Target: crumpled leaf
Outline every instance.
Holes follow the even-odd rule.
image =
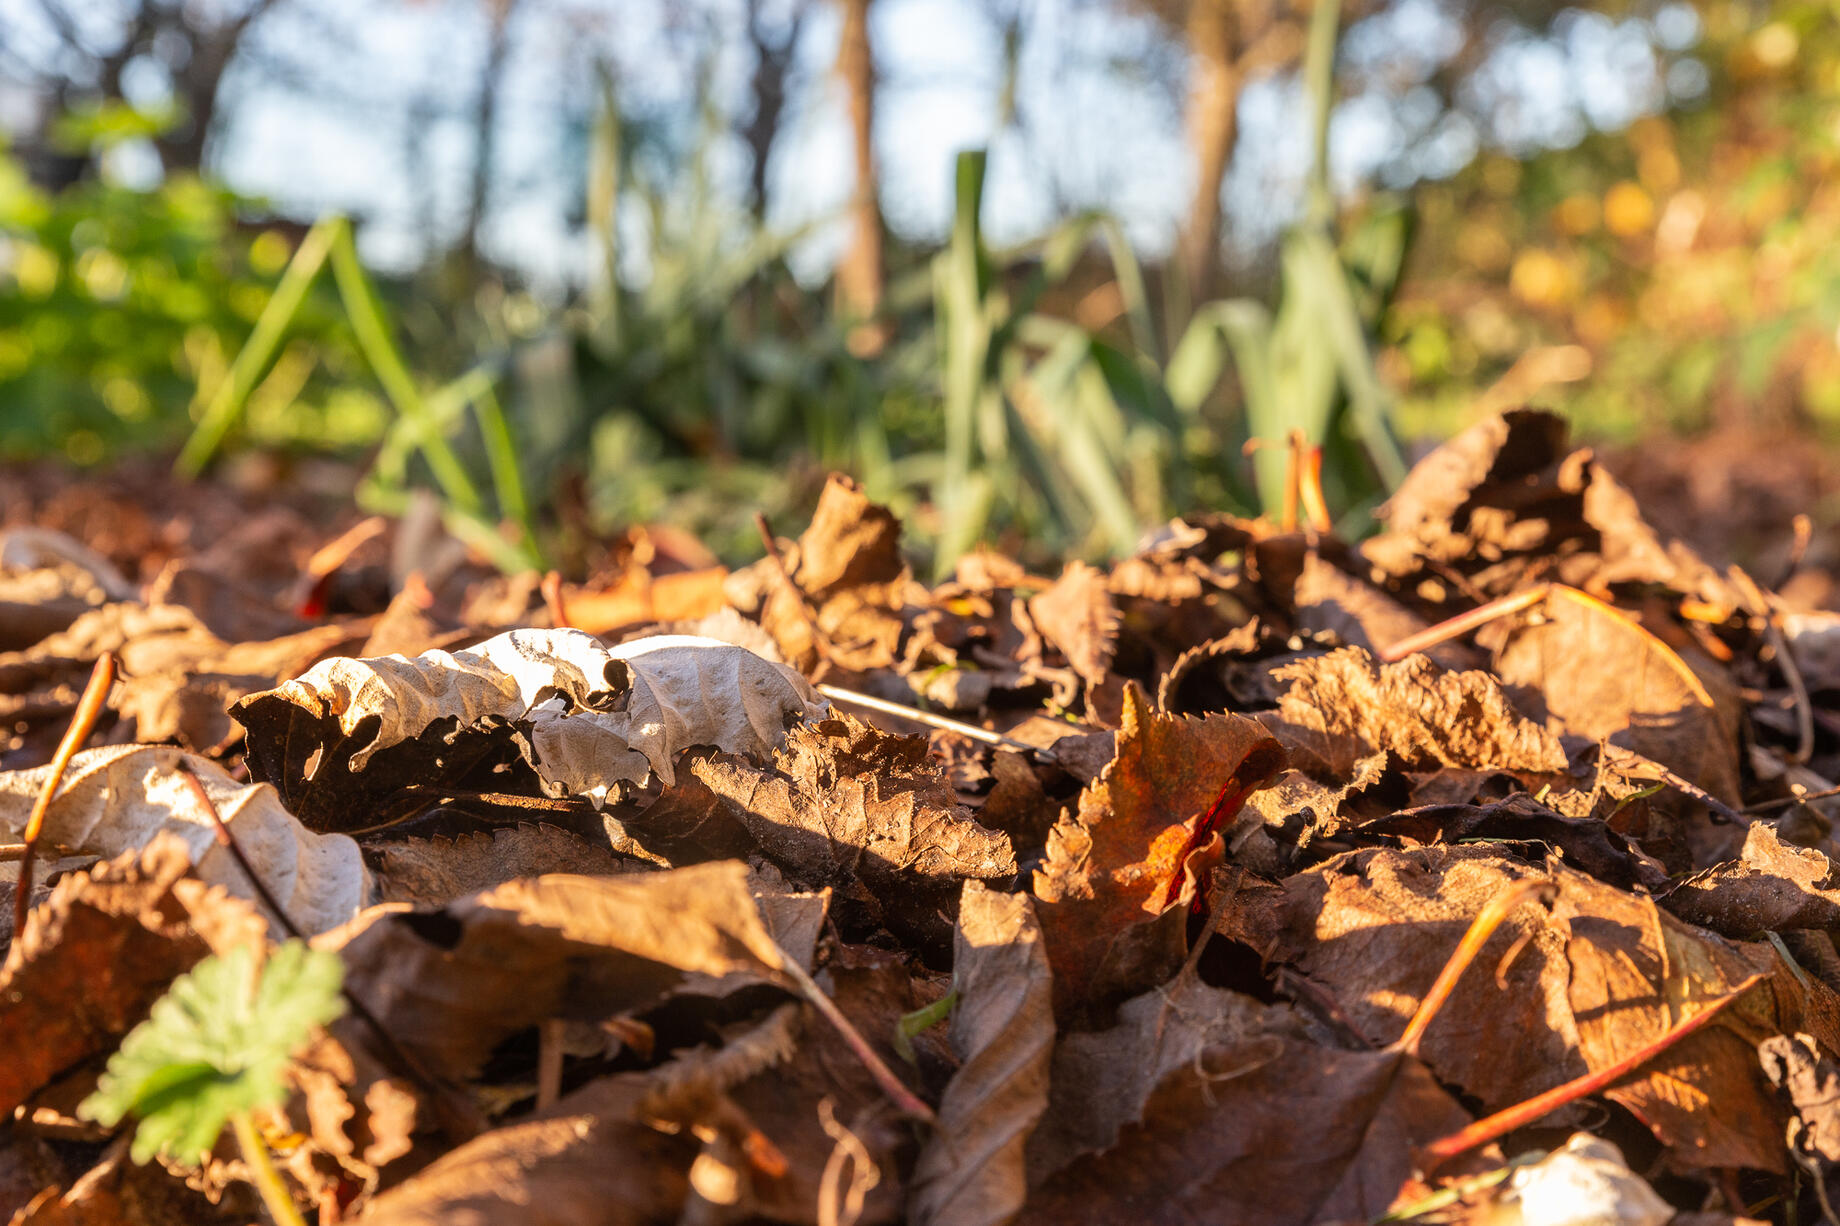
[[[196,777],[249,861],[294,925],[307,934],[320,933],[347,921],[371,900],[372,881],[356,843],[342,835],[322,835],[307,829],[283,808],[273,787],[237,783],[216,762],[169,747],[130,745],[80,751],[73,759],[45,819],[40,840],[72,854],[112,857],[147,845],[161,831],[177,838],[186,847],[198,879],[264,906],[244,869],[218,840],[215,825],[180,774],[181,767]],[[0,842],[20,839],[49,767],[0,774]],[[14,876],[17,865],[0,864],[0,880]]]
[[[886,668],[895,663],[903,622],[901,611],[908,573],[899,551],[900,523],[887,508],[875,503],[848,477],[833,472],[826,482],[811,522],[798,541],[785,549],[784,563],[791,580],[790,587],[770,558],[729,577],[728,599],[746,612],[758,612],[760,623],[778,643],[785,658],[809,672],[825,659],[854,670]],[[813,621],[824,642],[822,652],[813,635]]]
[[[501,1039],[551,1017],[595,1022],[658,1002],[693,976],[786,985],[779,949],[749,886],[746,866],[733,861],[612,878],[553,875],[512,882],[432,911],[378,908],[351,928],[333,935],[346,962],[346,985],[402,1044],[438,1075],[460,1080],[472,1074]],[[826,907],[824,895],[788,902],[781,923],[796,923],[801,913]]]
[[[1009,1221],[1021,1208],[1028,1189],[1024,1160],[1026,1143],[1048,1103],[1049,1069],[1054,1037],[1050,972],[1029,896],[998,894],[971,880],[961,898],[954,961],[954,990],[959,995],[950,1022],[951,1046],[963,1062],[944,1090],[938,1109],[939,1126],[922,1150],[915,1169],[909,1219],[916,1226],[992,1226]]]
[[[927,739],[884,733],[845,713],[791,731],[771,770],[725,756],[686,759],[677,784],[642,814],[622,821],[626,831],[648,849],[677,864],[727,856],[763,856],[806,886],[836,888],[843,911],[862,909],[871,924],[892,924],[924,939],[943,938],[949,908],[965,879],[996,880],[1014,875],[1017,863],[1008,838],[973,821],[928,755]]]
[[[1354,647],[1289,663],[1273,672],[1275,681],[1290,683],[1280,696],[1277,712],[1263,721],[1291,752],[1293,765],[1313,760],[1324,775],[1345,778],[1358,760],[1382,750],[1407,767],[1449,766],[1542,774],[1565,773],[1569,762],[1558,737],[1517,710],[1494,678],[1480,671],[1449,672],[1421,655],[1382,665],[1362,648]]]
[[[1738,1166],[1780,1171],[1782,1118],[1757,1070],[1753,1047],[1762,1036],[1798,1028],[1818,1034],[1830,1050],[1840,1050],[1840,995],[1788,968],[1769,945],[1733,942],[1676,920],[1646,897],[1615,889],[1572,869],[1545,867],[1557,890],[1550,915],[1519,907],[1478,956],[1477,966],[1498,967],[1511,946],[1525,938],[1521,951],[1500,975],[1465,975],[1425,1034],[1420,1054],[1434,1073],[1495,1111],[1577,1076],[1609,1066],[1661,1038],[1671,1026],[1759,973],[1766,978],[1702,1029],[1604,1092],[1647,1124],[1681,1168]],[[1294,876],[1272,890],[1240,890],[1220,929],[1327,987],[1355,1029],[1376,1045],[1395,1041],[1476,911],[1515,880],[1542,873],[1488,845],[1351,852]]]
[[[1784,843],[1773,828],[1761,822],[1748,827],[1740,857],[1684,879],[1663,895],[1663,905],[1678,918],[1736,937],[1754,937],[1763,932],[1797,929],[1835,930],[1840,927],[1840,875],[1824,853]]]
[[[0,967],[0,1044],[8,1054],[0,1063],[0,1117],[5,1117],[58,1073],[82,1060],[103,1053],[142,1018],[171,981],[212,952],[258,940],[263,923],[249,906],[190,877],[190,853],[170,832],[158,832],[144,849],[127,852],[85,873],[64,877],[46,903],[34,909]]]
[[[1758,1045],[1758,1056],[1767,1079],[1792,1106],[1795,1114],[1788,1126],[1787,1144],[1799,1163],[1825,1178],[1829,1169],[1840,1165],[1840,1062],[1808,1033],[1770,1035]]]
[[[798,673],[728,643],[685,636],[653,636],[608,649],[579,630],[510,630],[467,651],[325,661],[300,677],[238,703],[233,712],[247,726],[251,774],[276,785],[289,807],[312,826],[351,827],[373,819],[375,801],[413,783],[438,787],[477,767],[511,760],[513,742],[546,794],[604,800],[617,782],[641,783],[653,773],[670,784],[678,754],[697,744],[761,758],[780,743],[788,727],[819,715],[826,707]]]
[[[337,956],[292,940],[279,946],[258,969],[253,948],[245,945],[205,959],[176,980],[111,1058],[95,1092],[78,1107],[78,1115],[112,1127],[131,1114],[139,1118],[130,1155],[143,1163],[162,1152],[186,1163],[210,1151],[231,1117],[278,1103],[286,1093],[283,1075],[290,1057],[314,1028],[330,1021],[345,1009],[340,993],[341,964]]]
[[[1602,819],[1570,816],[1554,811],[1525,793],[1514,793],[1499,802],[1426,805],[1398,811],[1385,817],[1358,824],[1358,836],[1395,838],[1406,846],[1486,840],[1518,843],[1531,851],[1536,845],[1559,854],[1563,862],[1617,888],[1642,890],[1663,896],[1664,905],[1690,922],[1702,922],[1674,907],[1665,868]],[[1756,929],[1735,933],[1719,925],[1707,925],[1730,936],[1754,935]]]
[[[1400,585],[1425,577],[1441,584],[1453,571],[1464,575],[1469,588],[1485,598],[1506,595],[1538,576],[1602,593],[1615,584],[1661,584],[1685,596],[1735,608],[1732,586],[1686,545],[1659,532],[1643,518],[1633,498],[1586,449],[1567,451],[1568,422],[1556,413],[1521,408],[1480,421],[1434,451],[1414,468],[1380,513],[1387,530],[1363,544],[1362,553],[1376,568]]]
[[[1140,688],[1127,689],[1115,759],[1081,795],[1077,815],[1065,815],[1050,833],[1045,862],[1034,874],[1033,886],[1054,980],[1057,1017],[1078,1005],[1099,1006],[1164,980],[1181,960],[1184,941],[1179,912],[1193,895],[1191,858],[1233,820],[1249,794],[1267,782],[1284,765],[1284,752],[1256,721],[1228,713],[1196,719],[1154,712]]]

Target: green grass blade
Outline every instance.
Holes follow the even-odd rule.
[[[446,499],[457,508],[475,517],[481,514],[484,506],[475,486],[433,418],[394,341],[379,300],[359,260],[349,224],[339,219],[331,245],[330,258],[333,272],[359,344],[385,392],[398,411],[418,433],[417,443]]]
[[[335,216],[322,219],[308,231],[259,316],[247,342],[239,352],[227,376],[218,385],[210,401],[175,462],[175,472],[185,479],[195,478],[202,472],[240,415],[250,395],[275,354],[283,335],[298,313],[313,282],[325,262],[343,219]]]

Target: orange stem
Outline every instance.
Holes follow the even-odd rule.
[[[1383,662],[1392,663],[1470,632],[1491,621],[1526,609],[1544,600],[1550,592],[1550,584],[1543,583],[1519,593],[1483,604],[1397,641],[1381,649],[1377,654]]]
[[[1507,917],[1523,903],[1531,901],[1552,888],[1552,882],[1545,878],[1528,878],[1516,882],[1486,903],[1476,916],[1418,1007],[1401,1036],[1388,1050],[1416,1057],[1425,1032],[1454,989],[1461,976]]]
[[[97,660],[68,727],[54,754],[49,772],[31,811],[22,838],[23,848],[14,901],[14,939],[23,934],[28,912],[37,840],[49,809],[60,787],[71,759],[87,740],[100,716],[115,678],[116,662],[112,653],[104,652]]]
[[[1417,1151],[1421,1170],[1427,1174],[1459,1155],[1533,1123],[1562,1106],[1604,1088],[1626,1076],[1713,1020],[1721,1011],[1766,977],[1761,973],[1743,980],[1733,991],[1696,1014],[1674,1025],[1659,1039],[1611,1065],[1568,1082],[1476,1122]]]

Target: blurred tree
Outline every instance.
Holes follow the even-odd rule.
[[[166,173],[199,171],[204,161],[226,73],[254,24],[276,7],[278,0],[232,0],[225,4],[164,3],[159,0],[131,0],[119,5],[96,4],[93,0],[35,0],[56,43],[43,54],[27,58],[34,83],[50,104],[42,108],[38,131],[21,144],[24,161],[37,181],[51,189],[67,185],[85,173],[86,153],[56,139],[55,124],[66,113],[129,103],[124,88],[132,65],[142,64],[163,74],[170,83],[174,114],[171,123],[152,140]]]
[[[1184,113],[1184,125],[1194,176],[1192,195],[1178,236],[1177,263],[1191,303],[1203,302],[1215,294],[1221,232],[1221,190],[1238,135],[1238,98],[1247,83],[1264,73],[1285,67],[1295,60],[1303,45],[1303,18],[1281,0],[1144,0],[1166,23],[1181,30],[1192,59]]]
[[[796,48],[811,6],[810,0],[792,0],[780,22],[773,22],[765,0],[746,0],[746,38],[754,60],[750,81],[752,110],[740,128],[751,157],[748,206],[757,221],[765,219],[770,159],[788,99],[788,81]]]
[[[465,218],[457,253],[462,272],[469,278],[477,276],[479,235],[486,213],[491,185],[496,167],[496,138],[500,100],[511,46],[510,25],[520,0],[485,0],[488,29],[486,57],[481,69],[472,118],[475,151]]]
[[[883,326],[874,320],[882,301],[884,280],[883,233],[873,139],[876,80],[869,21],[872,0],[839,0],[843,20],[836,66],[837,76],[845,92],[851,129],[856,181],[851,201],[851,239],[835,270],[835,287],[839,309],[846,318],[858,321],[850,335],[850,348],[861,357],[878,353],[887,341]]]

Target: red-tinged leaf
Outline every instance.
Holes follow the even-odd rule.
[[[1084,1006],[1097,1008],[1166,979],[1182,958],[1182,906],[1192,898],[1191,860],[1237,812],[1250,794],[1283,768],[1284,751],[1256,720],[1228,713],[1198,719],[1168,715],[1152,709],[1140,688],[1127,690],[1115,759],[1081,795],[1077,815],[1064,815],[1049,836],[1046,861],[1034,875],[1034,892],[1043,905],[1039,915],[1054,976],[1057,1013]]]

